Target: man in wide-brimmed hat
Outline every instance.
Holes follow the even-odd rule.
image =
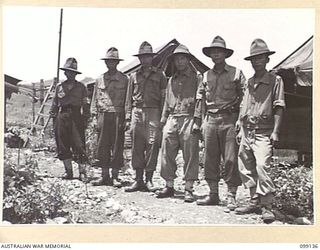
[[[77,74],[82,74],[77,69],[77,62],[75,58],[68,58],[64,66],[60,68],[66,74],[67,80],[57,85],[50,112],[51,117],[55,118],[55,137],[57,146],[58,158],[63,161],[66,173],[63,177],[65,179],[73,179],[73,175],[72,160],[76,161],[79,165],[79,179],[86,182],[86,172],[85,165],[87,162],[87,157],[85,149],[85,131],[90,114],[89,103],[87,96],[87,90],[85,85],[75,79]]]
[[[166,78],[163,72],[152,65],[153,59],[156,54],[153,52],[152,47],[148,42],[143,42],[140,46],[139,53],[135,55],[139,58],[141,65],[137,71],[130,75],[126,103],[126,119],[128,128],[131,119],[132,151],[132,165],[135,170],[136,174],[135,182],[124,190],[127,192],[132,192],[145,190],[150,191],[155,191],[152,181],[153,174],[156,168],[160,142],[160,117],[165,95],[165,90],[167,83]],[[144,172],[145,174],[145,183],[144,180]]]
[[[199,165],[199,133],[192,133],[192,128],[194,117],[194,112],[197,88],[201,80],[201,75],[194,68],[190,62],[193,57],[186,46],[180,44],[169,57],[167,60],[173,62],[176,70],[172,77],[170,77],[166,91],[166,95],[165,102],[162,114],[161,123],[165,125],[163,129],[161,167],[161,176],[166,182],[166,186],[156,194],[158,198],[162,198],[174,196],[174,180],[176,176],[177,165],[175,160],[180,148],[183,154],[184,164],[185,196],[184,198],[185,202],[194,202],[193,191],[193,182],[198,179]]]
[[[276,52],[270,51],[266,43],[261,39],[256,39],[251,43],[250,55],[244,59],[250,61],[255,72],[253,77],[249,79],[244,95],[239,117],[239,122],[241,125],[240,135],[241,139],[239,151],[239,169],[243,184],[250,189],[250,193],[251,199],[249,205],[245,207],[240,207],[235,210],[236,213],[241,214],[256,212],[262,209],[262,218],[264,222],[269,223],[275,220],[275,217],[271,210],[273,195],[275,187],[267,173],[266,168],[270,167],[273,145],[279,141],[279,136],[280,126],[285,106],[284,95],[284,85],[281,77],[267,71],[266,66],[269,61],[269,56]]]
[[[213,68],[204,73],[202,82],[199,87],[197,93],[197,102],[195,112],[195,119],[194,130],[198,130],[201,118],[204,117],[202,123],[202,129],[204,141],[204,161],[205,177],[211,193],[203,199],[196,200],[198,205],[218,205],[220,201],[219,196],[219,181],[222,176],[228,188],[227,201],[227,209],[234,210],[236,207],[236,196],[237,188],[241,183],[237,162],[237,149],[235,129],[235,124],[238,118],[239,108],[243,94],[242,90],[245,83],[245,78],[241,70],[226,63],[225,59],[230,57],[233,53],[232,49],[227,48],[224,39],[219,36],[216,36],[210,46],[203,48],[203,53],[207,56],[211,58],[214,64]],[[203,101],[205,105],[206,114],[201,114]],[[223,171],[220,170],[221,160],[221,156],[224,162]]]
[[[103,185],[120,187],[121,183],[118,178],[119,171],[123,165],[124,134],[125,122],[125,101],[128,82],[127,76],[121,72],[117,70],[117,66],[122,59],[119,59],[119,54],[117,48],[112,47],[107,50],[105,58],[101,58],[105,63],[108,69],[108,71],[104,73],[97,79],[94,94],[94,109],[97,113],[97,120],[98,142],[96,154],[97,164],[102,170],[102,175],[99,180],[92,182],[93,185],[98,186]],[[109,168],[112,168],[112,177],[110,178]]]

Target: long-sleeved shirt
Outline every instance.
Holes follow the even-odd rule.
[[[50,115],[55,118],[58,112],[59,112],[59,108],[64,107],[71,107],[82,108],[82,113],[84,117],[89,118],[90,116],[90,112],[88,96],[87,89],[84,84],[75,80],[74,82],[70,82],[67,80],[57,85],[56,88],[51,107],[50,111]],[[69,88],[70,84],[72,86]]]
[[[118,71],[115,74],[111,75],[107,72],[102,75],[97,79],[95,87],[94,96],[94,102],[93,111],[102,112],[124,112],[125,105],[126,93],[128,86],[128,79],[126,75]]]
[[[180,116],[193,116],[195,107],[196,99],[196,94],[198,86],[202,79],[200,74],[188,67],[185,71],[178,71],[169,79],[167,88],[166,89],[166,95],[162,114],[161,121],[163,123],[165,123],[169,115]]]
[[[284,85],[283,81],[281,77],[267,71],[258,82],[255,82],[255,77],[250,78],[246,87],[239,115],[240,119],[246,126],[250,127],[268,129],[272,129],[274,125],[274,109],[276,106],[285,108],[284,89]]]
[[[239,110],[239,106],[241,102],[243,94],[243,89],[245,85],[246,80],[242,71],[241,70],[227,64],[226,63],[223,71],[219,73],[213,68],[204,73],[202,81],[198,88],[197,93],[197,100],[195,112],[194,117],[201,118],[203,114],[203,102],[205,102],[206,112],[211,113],[216,113],[225,110]]]
[[[161,111],[163,104],[165,95],[165,91],[167,84],[166,76],[162,71],[155,67],[151,67],[150,71],[147,76],[144,72],[142,68],[130,75],[127,94],[125,111],[126,113],[126,120],[130,120],[132,107],[151,108],[159,108]]]

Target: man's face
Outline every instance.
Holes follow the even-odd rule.
[[[142,55],[138,56],[139,59],[142,66],[152,66],[153,56],[154,55],[147,54],[146,55]]]
[[[252,66],[255,71],[261,71],[266,69],[266,65],[269,61],[269,57],[265,54],[261,54],[263,55],[258,55],[253,57],[250,59]]]
[[[210,52],[210,56],[212,60],[215,64],[219,64],[225,62],[226,55],[226,51],[222,48],[212,48]]]
[[[76,72],[69,70],[65,70],[64,73],[68,80],[74,80],[77,74]]]
[[[185,55],[181,54],[176,54],[178,55],[174,55],[174,63],[178,71],[184,71],[187,67],[189,62],[189,58]]]
[[[116,69],[116,68],[119,63],[119,61],[117,60],[105,60],[105,63],[107,67],[109,70],[113,70]]]

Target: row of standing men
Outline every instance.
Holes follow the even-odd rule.
[[[174,197],[174,181],[177,169],[176,156],[181,148],[184,161],[185,202],[191,202],[195,200],[193,193],[193,183],[198,180],[199,164],[199,140],[202,136],[204,143],[204,173],[210,192],[205,198],[197,200],[197,205],[218,205],[220,201],[219,196],[219,182],[222,177],[227,185],[227,209],[232,210],[239,214],[262,212],[262,217],[266,224],[275,220],[272,210],[272,204],[275,188],[265,169],[270,166],[273,145],[279,141],[279,130],[285,105],[283,80],[265,69],[270,57],[273,53],[262,39],[256,39],[252,42],[249,56],[244,59],[251,61],[255,74],[248,81],[241,70],[226,63],[226,59],[233,54],[233,50],[227,47],[223,38],[216,36],[210,45],[202,49],[203,53],[212,59],[214,66],[202,75],[192,66],[193,56],[185,45],[180,44],[169,57],[175,68],[174,74],[168,80],[163,72],[151,64],[156,54],[148,42],[142,42],[137,55],[142,66],[128,77],[116,69],[121,60],[117,49],[113,47],[108,50],[104,59],[108,70],[97,79],[94,90],[93,99],[94,104],[92,112],[97,114],[98,139],[96,157],[103,173],[99,180],[92,182],[93,185],[121,185],[118,175],[123,163],[124,133],[129,129],[132,140],[132,166],[136,173],[135,180],[131,185],[125,188],[125,192],[146,191],[156,191],[152,179],[156,168],[160,144],[162,152],[160,174],[166,183],[165,187],[155,193],[157,198]],[[64,178],[73,179],[72,160],[79,163],[80,180],[84,180],[86,176],[85,164],[87,160],[85,148],[85,131],[90,115],[90,110],[86,87],[75,79],[78,73],[77,62],[74,58],[68,58],[63,68],[67,79],[57,86],[50,113],[55,121],[55,134],[59,159],[63,161],[66,171]],[[242,184],[250,190],[250,203],[244,207],[237,207],[236,198],[237,189]],[[220,170],[221,157],[224,163],[224,171]]]

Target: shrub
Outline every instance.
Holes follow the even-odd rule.
[[[39,171],[37,163],[33,156],[28,156],[26,159],[25,164],[18,165],[13,162],[14,157],[10,153],[6,153],[4,163],[4,184],[3,215],[3,219],[15,223],[41,223],[45,222],[46,218],[52,218],[58,216],[65,201],[63,194],[65,193],[64,187],[60,183],[55,180],[42,180],[38,174]]]
[[[309,218],[313,217],[313,174],[312,167],[308,168],[303,166],[299,166],[293,167],[287,164],[279,164],[279,166],[274,166],[269,169],[269,173],[276,187],[275,200],[274,204],[279,210],[297,217],[304,216]]]

